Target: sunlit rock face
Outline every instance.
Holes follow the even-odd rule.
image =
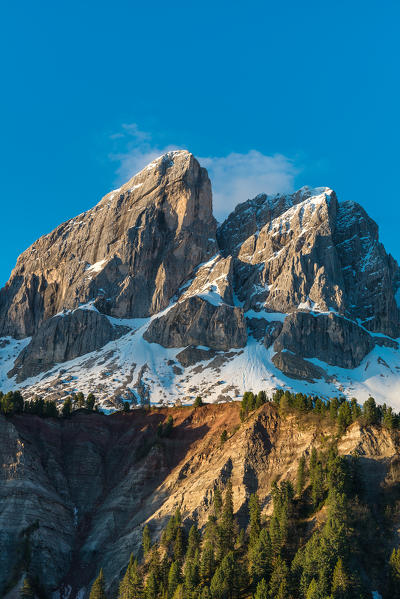
[[[39,393],[57,400],[78,388],[95,392],[105,407],[119,407],[122,399],[171,403],[183,396],[189,402],[200,393],[207,401],[239,397],[247,387],[263,387],[267,390],[295,385],[294,381],[312,381],[316,392],[335,393],[346,385],[353,392],[352,370],[362,392],[369,393],[368,381],[375,377],[374,392],[382,387],[382,396],[400,386],[400,358],[396,338],[400,336],[400,314],[396,299],[400,283],[399,266],[379,242],[377,226],[356,201],[339,202],[333,189],[304,187],[292,194],[259,195],[238,205],[218,228],[213,216],[211,185],[206,171],[188,151],[174,151],[159,157],[117,190],[106,195],[94,208],[63,224],[40,239],[21,255],[7,285],[0,292],[0,387],[22,387],[26,395]],[[332,366],[349,370],[349,374],[334,372]]]

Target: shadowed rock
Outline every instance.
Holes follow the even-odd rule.
[[[64,362],[85,354],[99,349],[110,341],[118,338],[127,333],[130,329],[122,326],[112,326],[107,317],[93,310],[82,310],[78,309],[68,314],[55,316],[43,323],[28,345],[17,358],[14,368],[8,374],[9,378],[16,375],[17,383],[52,368],[55,364]]]

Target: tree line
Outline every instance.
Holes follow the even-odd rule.
[[[178,508],[168,522],[158,540],[152,541],[149,525],[144,526],[141,553],[135,558],[132,554],[116,595],[119,599],[235,599],[250,597],[257,599],[357,599],[371,597],[362,561],[363,544],[362,531],[357,530],[359,523],[359,507],[363,500],[363,486],[357,457],[339,457],[336,446],[332,445],[324,451],[314,450],[300,459],[295,485],[288,480],[273,483],[271,493],[273,505],[272,515],[264,517],[258,494],[249,495],[247,506],[247,525],[242,527],[234,514],[232,482],[228,481],[223,491],[218,485],[214,490],[211,511],[207,523],[201,531],[195,522],[187,530]],[[400,549],[394,549],[386,565],[386,597],[400,598]],[[107,599],[106,582],[102,569],[91,588],[90,599]],[[307,535],[307,523],[324,506],[327,515],[322,526]]]

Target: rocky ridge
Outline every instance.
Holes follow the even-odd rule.
[[[190,402],[200,393],[207,401],[239,397],[247,387],[273,389],[281,386],[330,395],[339,391],[362,399],[372,393],[379,399],[396,401],[400,385],[400,356],[396,339],[400,336],[400,312],[396,299],[400,283],[400,268],[379,242],[377,227],[357,202],[339,202],[331,188],[302,188],[293,194],[269,196],[262,194],[239,205],[218,228],[212,213],[211,185],[207,173],[188,151],[170,152],[151,163],[121,188],[106,195],[97,206],[41,238],[21,255],[7,285],[0,292],[0,333],[3,337],[0,353],[0,387],[6,390],[18,386],[27,394],[38,393],[60,400],[74,390],[94,391],[107,409],[118,405],[122,399],[170,403],[178,399]]]
[[[216,486],[223,490],[228,480],[232,481],[235,514],[243,527],[246,523],[247,505],[251,493],[257,492],[265,515],[271,512],[271,485],[274,480],[295,480],[299,458],[309,456],[312,448],[326,448],[326,439],[337,434],[335,425],[312,418],[300,425],[296,414],[281,418],[273,405],[266,404],[240,425],[238,403],[199,407],[173,408],[111,415],[75,413],[70,419],[42,419],[36,416],[20,415],[10,419],[0,416],[0,521],[1,537],[0,568],[0,594],[14,578],[18,579],[21,548],[27,538],[31,549],[31,567],[46,584],[46,591],[56,599],[68,588],[69,598],[86,597],[91,582],[101,566],[113,591],[132,553],[139,549],[143,527],[147,523],[155,540],[171,515],[179,506],[186,528],[196,521],[201,528],[207,522]],[[341,455],[358,454],[360,465],[371,487],[378,489],[392,463],[398,463],[399,439],[388,431],[353,423],[337,444]],[[172,436],[161,440],[155,436],[158,424],[166,420],[169,414],[175,419]],[[222,445],[219,438],[223,430],[228,431],[228,440]]]

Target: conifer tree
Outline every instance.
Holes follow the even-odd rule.
[[[200,565],[200,576],[203,583],[209,584],[211,580],[214,573],[215,567],[214,547],[212,541],[207,541],[205,545],[201,554]]]
[[[257,409],[263,405],[267,400],[265,391],[261,390],[257,395],[255,404],[255,408]]]
[[[270,596],[274,598],[276,597],[280,591],[282,583],[284,588],[286,588],[288,580],[288,568],[286,563],[279,555],[275,561],[269,584],[269,588]]]
[[[260,533],[261,527],[261,511],[259,502],[257,494],[251,494],[249,501],[249,539],[250,545],[254,545],[257,541]]]
[[[254,594],[254,599],[269,599],[268,586],[264,578],[263,577],[259,583],[258,583],[255,595]]]
[[[169,599],[172,599],[178,586],[180,583],[180,570],[179,565],[177,561],[173,561],[170,568],[168,578],[168,595]]]
[[[220,517],[222,508],[222,499],[221,492],[219,488],[220,487],[216,487],[214,492],[213,503],[215,517],[218,519]]]
[[[26,576],[25,576],[22,587],[20,593],[20,598],[23,599],[34,599],[34,592],[30,581],[28,577]]]
[[[344,567],[343,562],[341,558],[339,558],[334,569],[332,580],[332,586],[331,590],[333,599],[348,599],[350,586],[351,586],[350,579]]]
[[[319,599],[321,598],[321,594],[319,591],[317,582],[315,578],[314,577],[311,581],[309,586],[307,590],[306,599]]]
[[[105,586],[103,571],[101,568],[98,576],[94,582],[92,586],[90,594],[89,599],[106,599]]]
[[[133,558],[132,553],[130,559],[127,569],[123,578],[120,584],[119,591],[118,599],[142,599],[143,595],[143,590],[142,579],[138,571],[138,567],[137,562]]]
[[[158,587],[156,578],[153,572],[151,570],[146,581],[144,594],[145,598],[146,599],[158,599]]]
[[[149,529],[148,525],[145,525],[142,536],[142,543],[143,555],[146,556],[150,550],[151,546],[151,541]]]
[[[220,533],[220,550],[222,555],[226,554],[233,548],[234,532],[233,498],[232,485],[230,479],[227,484],[223,507],[221,516]]]
[[[188,538],[188,542],[186,554],[186,559],[193,559],[195,555],[196,551],[198,551],[200,544],[200,534],[196,525],[192,525],[189,532]]]
[[[305,482],[305,476],[306,464],[305,457],[306,456],[302,455],[299,461],[297,472],[296,487],[296,491],[298,496],[301,496],[304,488]]]
[[[181,526],[179,526],[176,532],[176,533],[173,550],[174,558],[174,560],[178,562],[182,562],[184,555],[184,544],[183,531]]]
[[[211,599],[211,595],[210,590],[208,586],[204,586],[201,593],[201,599]]]

